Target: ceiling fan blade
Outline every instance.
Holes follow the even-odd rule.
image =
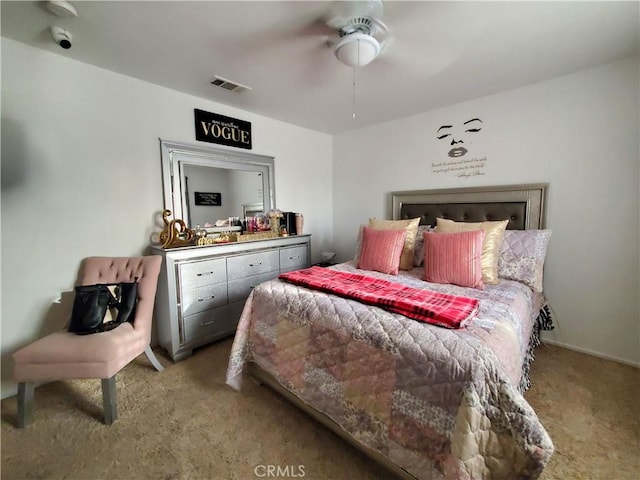
[[[301,26],[291,30],[289,34],[296,35],[332,35],[337,34],[335,30],[327,24],[326,16],[322,16],[316,17],[305,22]]]
[[[331,4],[328,12],[332,19],[337,18],[370,17],[369,18],[383,19],[384,9],[382,0],[344,0],[342,1],[336,1]]]
[[[444,5],[440,2],[385,2],[386,21],[393,29],[386,38],[380,39],[381,52],[378,58],[371,63],[372,67],[379,68],[392,66],[412,73],[422,78],[428,78],[450,67],[467,55],[471,55],[475,46],[469,43],[470,39],[477,38],[486,30],[486,23],[478,18],[477,12],[464,3],[460,4],[455,2],[449,5]],[[451,8],[456,10],[459,21],[451,22]],[[414,22],[417,17],[425,19],[419,23]]]
[[[336,1],[332,3],[327,12],[327,25],[336,30],[338,30],[348,24],[351,19],[358,18],[367,18],[379,21],[382,19],[384,11],[382,0],[348,0],[346,1]]]

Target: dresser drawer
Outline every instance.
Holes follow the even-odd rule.
[[[239,318],[238,308],[229,308],[232,306],[226,305],[225,306],[184,317],[183,322],[183,343],[199,342],[205,338],[216,336],[220,337],[226,334],[234,334]]]
[[[308,267],[308,247],[304,245],[293,247],[280,249],[279,256],[280,254],[280,271],[283,272],[301,269]]]
[[[228,300],[226,283],[216,283],[218,284],[208,285],[203,287],[191,288],[183,288],[182,293],[182,311],[185,316],[227,304]]]
[[[227,281],[226,258],[218,258],[182,264],[178,265],[180,282],[183,292],[188,289]]]
[[[228,291],[229,303],[242,300],[247,298],[255,286],[259,285],[259,284],[277,277],[279,271],[273,271],[262,274],[231,281],[228,284]]]
[[[228,280],[232,280],[256,275],[272,271],[278,271],[279,267],[279,258],[277,250],[269,250],[243,255],[227,257]]]

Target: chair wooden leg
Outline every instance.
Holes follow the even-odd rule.
[[[33,411],[34,390],[35,384],[31,382],[21,382],[18,384],[17,409],[17,428],[23,428],[28,424],[31,419]]]
[[[161,372],[165,369],[164,368],[158,360],[150,346],[149,344],[145,349],[145,353],[148,359],[157,371]]]
[[[107,425],[111,425],[117,418],[116,384],[116,375],[115,375],[107,379],[101,379],[102,385],[102,390],[104,414],[104,423]]]

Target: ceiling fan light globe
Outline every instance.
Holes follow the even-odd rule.
[[[335,54],[339,61],[344,64],[351,67],[361,67],[366,65],[373,61],[378,55],[381,49],[380,44],[375,38],[370,35],[359,33],[353,33],[342,38],[335,47]]]

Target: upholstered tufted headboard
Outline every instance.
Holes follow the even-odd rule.
[[[421,218],[420,225],[435,225],[437,217],[445,218],[456,221],[477,222],[509,219],[507,229],[539,229],[545,227],[545,203],[547,184],[502,186],[395,192],[392,193],[392,209],[393,219]]]

